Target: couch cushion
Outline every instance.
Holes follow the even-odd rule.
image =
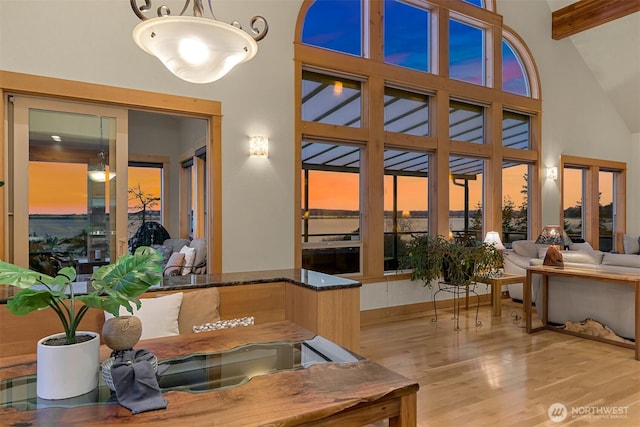
[[[589,252],[580,250],[576,251],[561,251],[562,256],[564,261],[567,262],[579,264],[600,264],[602,259],[603,253],[598,253],[594,251]]]
[[[185,255],[182,253],[174,252],[170,257],[163,271],[163,276],[176,276],[180,275],[185,262]]]
[[[190,240],[189,239],[177,238],[169,238],[171,239],[167,239],[161,244],[163,245],[171,248],[172,252],[179,252],[182,247],[185,246],[189,246],[190,242]]]
[[[624,254],[640,254],[640,236],[623,235],[623,244]]]
[[[582,242],[580,243],[572,243],[568,248],[572,251],[579,251],[581,250],[587,252],[591,252],[595,251],[592,247],[588,242]]]
[[[142,304],[139,310],[133,305],[133,314],[141,320],[142,324],[142,335],[140,339],[146,339],[159,337],[179,335],[178,318],[184,293],[179,292],[154,298],[140,298]],[[120,307],[119,315],[126,315],[130,314],[124,307]],[[105,312],[105,320],[114,316],[109,313]]]
[[[180,250],[180,253],[183,253],[185,257],[184,264],[182,271],[182,275],[186,275],[190,273],[194,264],[196,249],[187,246],[183,246]]]
[[[545,251],[548,246],[544,245],[536,245],[533,241],[529,240],[521,240],[512,242],[512,248],[515,253],[519,255],[524,256],[528,258],[534,258],[538,257],[538,248],[544,247]]]
[[[621,254],[605,253],[603,258],[602,265],[614,265],[626,267],[640,268],[640,255],[628,254]]]
[[[195,249],[195,257],[193,265],[196,266],[201,265],[205,260],[207,253],[206,239],[202,238],[196,238],[190,243],[190,247]]]
[[[217,288],[213,287],[187,292],[184,293],[182,304],[178,320],[180,334],[193,333],[193,327],[207,323],[213,323],[220,320],[219,309],[219,292]]]
[[[576,264],[600,264],[602,260],[603,253],[599,251],[567,250],[560,250],[564,262],[568,262]],[[539,248],[537,256],[538,259],[544,259],[546,254],[547,248]]]

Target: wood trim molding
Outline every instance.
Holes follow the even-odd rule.
[[[3,96],[0,107],[0,113],[4,113],[7,94],[17,94],[71,101],[75,101],[127,108],[144,109],[152,111],[201,117],[209,120],[209,138],[207,142],[208,154],[209,179],[208,186],[211,196],[208,201],[209,241],[208,259],[209,273],[220,273],[222,268],[222,217],[221,200],[222,176],[221,169],[222,107],[220,102],[216,101],[95,84],[0,70],[0,92]],[[7,230],[6,215],[8,207],[6,185],[0,193],[0,228],[3,232]],[[7,123],[3,119],[0,123],[0,152],[4,153],[6,149]],[[7,172],[3,162],[0,162],[0,179],[5,181]],[[9,248],[0,244],[0,258],[4,259]]]
[[[582,0],[557,10],[552,13],[552,38],[555,40],[560,40],[625,16],[640,11],[640,0]]]

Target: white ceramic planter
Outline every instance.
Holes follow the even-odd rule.
[[[78,330],[77,335],[88,334],[96,337],[88,341],[77,344],[60,346],[49,346],[41,344],[49,338],[64,336],[63,333],[49,336],[37,341],[37,396],[42,399],[64,399],[81,395],[89,392],[96,388],[98,384],[100,339],[97,333]]]

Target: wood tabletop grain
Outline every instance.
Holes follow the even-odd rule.
[[[419,387],[416,381],[408,379],[367,359],[358,362],[317,364],[305,369],[257,376],[240,386],[199,393],[172,391],[163,394],[168,403],[167,409],[132,415],[129,410],[117,404],[100,404],[66,409],[60,408],[48,408],[31,411],[18,411],[14,409],[0,409],[0,416],[4,425],[102,425],[106,424],[137,425],[159,424],[168,425],[232,425],[236,426],[273,425],[283,426],[316,423],[332,418],[341,420],[341,425],[355,425],[366,424],[375,419],[396,417],[401,420],[400,425],[415,425],[415,395]],[[221,351],[252,343],[295,341],[310,339],[315,335],[289,321],[283,321],[249,327],[140,341],[136,348],[146,348],[158,356],[159,360],[192,354]],[[35,355],[27,357],[0,359],[0,379],[35,373]],[[108,357],[110,349],[103,347],[101,353],[102,358]],[[401,416],[400,411],[409,411],[409,416]]]

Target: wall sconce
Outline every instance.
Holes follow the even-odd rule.
[[[558,168],[556,167],[548,167],[546,171],[546,175],[547,179],[556,181],[558,177]]]
[[[251,136],[249,142],[249,151],[251,156],[255,156],[266,157],[268,156],[268,144],[269,140],[268,137],[262,136]]]

